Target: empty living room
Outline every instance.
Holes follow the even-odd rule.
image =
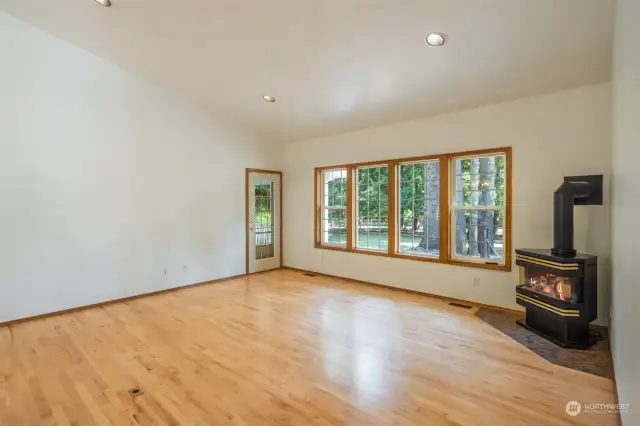
[[[318,0],[231,1],[227,0],[0,0],[0,426],[212,425],[217,426],[640,426],[640,269],[638,215],[640,208],[640,0]]]

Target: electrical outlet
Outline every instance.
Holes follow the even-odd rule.
[[[167,273],[167,269],[166,266],[163,270],[163,275],[166,276],[168,272]]]
[[[187,265],[183,264],[182,267],[183,274],[184,273],[186,273],[188,268],[187,269]]]
[[[473,283],[474,287],[479,287],[480,285],[480,279],[479,277],[475,277]]]

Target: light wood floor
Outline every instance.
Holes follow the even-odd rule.
[[[436,299],[322,277],[308,278],[293,270],[280,270],[245,278],[193,288],[0,328],[0,425],[245,425],[276,426],[299,425],[474,425],[615,425],[618,417],[606,414],[582,414],[572,418],[564,412],[569,399],[585,403],[614,403],[612,381],[556,366],[534,354],[467,312]],[[126,391],[139,386],[145,394],[132,399]]]

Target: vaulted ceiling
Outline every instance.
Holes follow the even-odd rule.
[[[250,127],[269,139],[292,141],[442,113],[460,109],[606,81],[610,80],[614,0],[267,0],[112,0],[113,6],[107,9],[90,0],[0,0],[0,9],[110,61],[135,74],[180,93],[233,120]],[[448,42],[442,48],[429,48],[423,40],[429,32],[446,32]],[[263,102],[262,95],[276,96],[276,103]]]

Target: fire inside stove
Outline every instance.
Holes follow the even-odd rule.
[[[543,271],[531,269],[526,269],[525,283],[525,287],[537,292],[544,294],[550,297],[565,301],[570,301],[575,302],[577,297],[574,290],[575,283],[573,282],[573,278],[559,276]]]

